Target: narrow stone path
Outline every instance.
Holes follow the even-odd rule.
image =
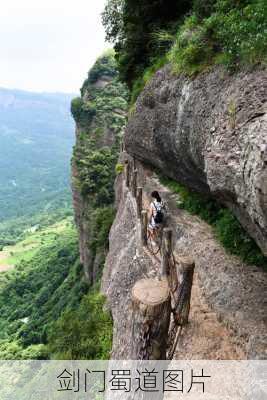
[[[178,343],[175,359],[245,359],[266,358],[267,305],[265,296],[267,287],[267,274],[255,266],[243,264],[237,257],[229,255],[217,240],[211,227],[196,216],[191,215],[177,206],[177,197],[161,184],[151,170],[138,163],[138,186],[143,187],[144,207],[148,208],[151,201],[150,194],[153,190],[158,190],[168,205],[169,210],[168,225],[173,231],[173,249],[176,257],[189,257],[194,259],[196,265],[192,293],[191,309],[188,326],[184,329]],[[107,258],[102,280],[102,289],[108,299],[108,304],[112,312],[114,324],[112,359],[129,359],[131,352],[132,310],[131,291],[136,281],[145,277],[152,278],[157,275],[160,263],[141,244],[140,223],[138,219],[135,199],[125,185],[122,176],[117,179],[116,189],[117,197],[117,214],[110,233],[110,249]]]
[[[191,303],[189,324],[182,329],[173,359],[213,359],[217,360],[238,359],[242,359],[246,358],[243,350],[235,341],[233,336],[222,324],[218,319],[215,312],[208,306],[203,296],[199,285],[197,273],[195,273],[193,282]],[[157,277],[161,262],[160,257],[152,255],[147,248],[144,248],[144,253],[151,261],[153,268],[146,277]]]
[[[174,252],[176,256],[188,256],[193,257],[196,263],[196,267],[192,293],[192,298],[189,324],[182,332],[175,355],[175,359],[238,359],[262,357],[266,357],[267,305],[265,297],[267,286],[267,274],[259,268],[251,265],[246,265],[239,259],[226,253],[225,249],[218,242],[211,227],[198,217],[178,208],[177,204],[179,200],[178,196],[171,193],[169,189],[161,185],[157,177],[148,172],[148,179],[144,179],[144,192],[148,194],[157,189],[168,204],[169,213],[168,226],[172,227],[174,234]],[[144,203],[147,208],[150,202],[150,197],[146,195]]]

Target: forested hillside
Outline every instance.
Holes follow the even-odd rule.
[[[96,292],[96,288],[90,288],[84,279],[83,268],[79,261],[77,237],[71,218],[29,235],[25,240],[17,245],[7,262],[16,262],[16,268],[0,274],[0,359],[7,359],[82,359],[107,358],[111,343],[111,322],[108,314],[102,312],[103,298]]]
[[[62,208],[70,208],[69,172],[69,161],[74,140],[74,127],[70,112],[70,101],[73,96],[65,94],[51,94],[33,93],[14,90],[0,89],[0,147],[1,151],[0,164],[0,222],[13,218],[32,215],[41,212],[49,213]]]
[[[68,359],[109,359],[112,342],[112,321],[108,312],[103,310],[104,298],[99,292],[101,275],[108,249],[108,235],[114,216],[114,182],[117,172],[116,167],[127,106],[128,92],[125,86],[119,81],[113,52],[107,52],[97,60],[81,90],[81,97],[75,98],[72,102],[71,110],[77,124],[76,139],[72,161],[75,215],[80,241],[84,234],[84,240],[80,247],[81,253],[79,258],[77,237],[71,217],[63,220],[64,212],[48,210],[40,215],[18,220],[15,226],[9,221],[2,225],[2,233],[19,234],[22,240],[15,244],[2,243],[3,250],[0,254],[4,272],[0,276],[0,306],[1,310],[0,325],[0,359],[34,359],[45,358]],[[30,224],[38,224],[25,231],[25,223]],[[53,225],[53,219],[59,219],[61,215],[61,221]],[[54,141],[60,145],[60,137],[56,137]],[[84,259],[83,254],[91,256]],[[81,229],[80,220],[83,225]]]

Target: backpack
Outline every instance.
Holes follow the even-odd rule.
[[[156,210],[156,215],[154,216],[154,220],[156,224],[161,224],[163,222],[164,218],[164,214],[162,210],[162,209],[164,206],[161,202],[161,204],[156,206],[156,204],[154,201],[153,203]]]

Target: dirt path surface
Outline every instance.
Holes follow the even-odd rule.
[[[172,227],[174,234],[174,252],[177,258],[181,256],[188,256],[194,258],[196,265],[194,282],[192,294],[192,302],[189,326],[184,330],[179,343],[175,358],[237,359],[248,358],[267,358],[267,302],[266,298],[267,288],[267,274],[261,269],[252,265],[246,265],[237,257],[229,255],[217,240],[211,227],[197,216],[191,215],[177,207],[178,196],[173,194],[165,187],[161,185],[156,177],[152,175],[145,182],[146,194],[156,189],[160,192],[168,205],[169,211],[168,226]]]
[[[189,325],[183,330],[179,340],[174,358],[177,359],[213,359],[215,360],[242,359],[246,358],[244,352],[239,344],[235,342],[235,338],[233,334],[219,322],[216,313],[211,310],[211,309],[205,301],[200,289],[197,275],[194,276],[194,284],[192,290],[192,296]]]
[[[207,304],[201,291],[197,274],[196,272],[194,276],[194,281],[192,289],[192,298],[191,303],[189,323],[181,332],[174,357],[174,359],[204,359],[223,360],[234,359],[236,360],[245,358],[245,354],[240,345],[236,343],[234,336],[218,319],[215,313]],[[146,250],[145,254],[152,262],[153,268],[148,275],[150,277],[156,277],[159,271],[160,265],[160,258],[152,255]]]
[[[138,163],[138,186],[142,186],[144,190],[144,207],[148,207],[150,200],[149,194],[154,190],[160,191],[169,208],[168,226],[173,228],[173,244],[175,257],[184,256],[193,257],[196,263],[189,324],[183,331],[179,341],[175,355],[175,359],[233,359],[266,358],[267,305],[265,297],[267,286],[267,274],[258,268],[244,264],[236,257],[228,255],[216,239],[210,226],[195,216],[191,215],[177,207],[177,198],[167,188],[163,187],[151,172]],[[159,268],[159,260],[142,247],[140,241],[140,225],[138,221],[135,200],[121,178],[118,178],[116,187],[118,212],[110,234],[110,248],[103,275],[102,288],[107,296],[114,321],[113,351],[112,358],[122,359],[130,358],[132,314],[131,303],[131,290],[136,281],[145,277],[153,277],[157,275]]]

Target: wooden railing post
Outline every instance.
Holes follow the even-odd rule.
[[[133,321],[132,321],[131,354],[131,359],[136,360],[162,360],[166,359],[168,331],[169,327],[171,310],[170,297],[170,292],[167,280],[147,279],[142,279],[135,284],[132,291]]]
[[[162,254],[161,265],[161,269],[160,273],[161,277],[168,277],[170,274],[169,266],[170,264],[170,258],[172,254],[172,229],[168,228],[164,228],[163,230],[162,245]]]
[[[181,326],[187,324],[190,310],[191,293],[192,289],[195,264],[194,260],[190,258],[185,257],[183,258],[179,258],[179,263],[180,267],[179,268],[181,276],[181,282],[175,295],[175,299],[174,316],[176,324]]]
[[[137,177],[138,171],[136,169],[133,171],[132,180],[132,193],[133,197],[135,197],[136,199],[137,191]]]
[[[137,158],[133,157],[133,169],[136,170],[136,159]]]
[[[130,183],[130,166],[128,160],[126,160],[125,163],[125,181],[126,187],[128,187],[129,189]]]
[[[147,232],[148,218],[148,214],[146,210],[143,210],[141,213],[141,242],[143,246],[147,246]]]
[[[136,199],[137,205],[137,210],[138,218],[141,218],[142,209],[143,195],[143,191],[142,187],[138,187],[137,190],[137,195]]]

